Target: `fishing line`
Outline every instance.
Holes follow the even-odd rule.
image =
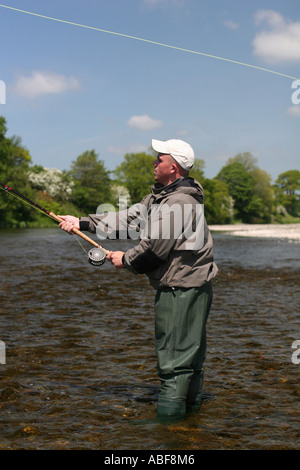
[[[82,249],[87,255],[88,253],[84,247],[81,243],[79,239],[76,235],[77,234],[73,234],[76,240]]]
[[[22,199],[19,195],[14,192],[11,192],[10,190],[9,194],[10,194],[18,200],[27,205],[34,208],[41,213],[47,216],[53,220],[53,216],[52,218],[51,215],[46,212],[42,211],[39,207],[30,203],[25,199]],[[87,252],[83,247],[77,238],[75,234],[72,234],[75,236],[76,240],[79,244],[85,253],[87,253]],[[3,187],[0,184],[0,189],[7,193],[7,188]]]
[[[197,51],[176,46],[147,39],[126,34],[113,31],[107,30],[100,28],[82,24],[47,16],[33,12],[24,10],[1,4],[0,3],[0,7],[6,8],[11,10],[45,19],[74,26],[92,30],[104,33],[118,36],[139,41],[163,47],[169,48],[180,51],[203,56],[218,60],[220,60],[247,67],[270,73],[288,78],[295,80],[299,79],[298,77],[294,77],[272,70],[243,62],[214,55]]]
[[[53,220],[53,217],[49,214],[48,213],[41,210],[38,206],[34,205],[33,205],[13,192],[10,191],[10,194],[18,200],[27,205],[34,208],[41,213],[45,215],[46,215]],[[75,233],[72,234],[82,249],[87,255],[88,253],[81,243],[79,239]],[[0,189],[4,191],[5,192],[7,192],[7,189],[6,189],[1,186],[0,185]]]
[[[9,195],[10,194],[17,199],[23,203],[24,203],[30,207],[32,207],[36,209],[36,210],[54,220],[52,216],[46,212],[45,212],[36,205],[33,205],[25,199],[22,198],[17,194],[15,192],[9,191]],[[8,192],[7,189],[9,188],[2,187],[0,184],[0,189],[7,193]]]
[[[79,241],[76,236],[75,236],[76,240],[79,244],[83,250],[88,256],[89,263],[95,266],[101,266],[105,262],[106,256],[110,253],[102,247],[92,239],[74,227],[72,229],[73,235],[77,235],[76,234],[90,243],[95,246],[88,252],[86,251]],[[0,187],[4,192],[8,193],[17,199],[26,204],[34,208],[43,214],[46,215],[56,222],[58,223],[63,222],[63,219],[51,212],[41,206],[15,190],[9,186],[0,182]]]

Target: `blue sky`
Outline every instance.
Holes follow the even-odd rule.
[[[229,158],[241,152],[250,152],[257,158],[259,167],[266,170],[274,180],[282,172],[299,167],[300,129],[300,104],[292,102],[292,96],[300,99],[300,82],[294,90],[295,77],[300,79],[300,15],[299,0],[126,0],[6,0],[3,5],[67,21],[241,62],[287,75],[291,78],[238,64],[134,39],[51,20],[0,7],[0,42],[1,46],[0,79],[6,88],[6,102],[0,104],[0,114],[7,119],[8,136],[18,135],[30,153],[34,164],[52,168],[69,169],[72,162],[84,151],[95,149],[108,170],[114,170],[127,152],[148,151],[152,139],[181,138],[193,146],[197,157],[205,160],[205,175],[210,178],[215,177]]]

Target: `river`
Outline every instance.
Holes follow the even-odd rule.
[[[300,449],[299,388],[300,365],[292,357],[300,357],[292,346],[295,340],[300,340],[299,289],[300,244],[298,240],[238,237],[225,233],[214,232],[215,258],[220,271],[214,282],[214,299],[208,323],[208,351],[205,366],[206,373],[201,410],[176,423],[164,424],[157,421],[155,414],[159,386],[154,348],[154,319],[153,308],[154,292],[144,276],[136,276],[124,270],[115,269],[108,261],[101,267],[92,267],[74,237],[55,228],[40,230],[0,231],[0,340],[5,343],[5,363],[0,364],[0,449],[175,450],[194,450]],[[107,241],[105,248],[127,250],[134,241]]]

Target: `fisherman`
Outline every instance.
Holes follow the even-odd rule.
[[[145,209],[147,230],[146,236],[140,237],[138,245],[126,251],[112,251],[106,256],[116,268],[124,268],[136,274],[145,274],[156,291],[155,302],[155,343],[157,359],[157,370],[161,383],[161,387],[157,405],[157,417],[164,419],[176,419],[184,417],[188,409],[200,408],[204,373],[203,366],[206,355],[206,325],[212,301],[212,279],[216,276],[218,269],[213,258],[213,241],[204,217],[203,208],[203,189],[200,183],[189,176],[189,171],[194,165],[194,152],[192,147],[184,141],[175,139],[161,141],[152,139],[152,148],[157,154],[154,164],[154,178],[156,182],[151,188],[151,192],[140,202],[140,207]],[[60,223],[60,227],[69,232],[74,228],[95,233],[106,216],[102,214],[91,214],[87,217],[60,216],[64,221]],[[132,223],[132,218],[127,217],[127,224]]]

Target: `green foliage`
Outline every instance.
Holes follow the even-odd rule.
[[[274,191],[271,184],[271,177],[263,170],[259,169],[256,164],[256,160],[249,152],[245,152],[234,157],[228,160],[227,164],[222,168],[217,177],[217,179],[226,183],[228,187],[230,195],[233,201],[234,215],[234,219],[247,223],[268,223],[272,221],[273,208],[274,202]]]
[[[254,180],[254,190],[252,201],[252,211],[254,215],[252,217],[252,221],[258,223],[262,222],[266,223],[270,223],[272,220],[272,216],[274,201],[274,191],[271,184],[271,178],[269,174],[265,171],[258,168],[254,168],[250,173]]]
[[[12,187],[15,190],[49,210],[59,214],[70,213],[77,215],[78,209],[69,202],[63,201],[63,196],[55,198],[45,190],[46,184],[32,184],[30,177],[31,174],[37,175],[45,173],[45,169],[39,165],[31,166],[31,157],[27,149],[22,146],[20,138],[14,136],[10,138],[6,137],[7,130],[5,118],[0,117],[0,182]],[[53,226],[53,221],[34,209],[28,204],[23,201],[16,198],[12,194],[8,195],[4,190],[0,190],[0,228],[21,228],[39,226]],[[61,180],[64,181],[67,176],[62,172]],[[48,183],[53,185],[53,178],[50,176]]]
[[[204,179],[204,170],[205,164],[204,160],[195,158],[195,162],[190,172],[189,171],[189,176],[200,182]]]
[[[132,205],[133,204],[140,202],[142,198],[148,194],[150,186],[154,183],[153,176],[154,168],[153,164],[154,160],[153,155],[142,153],[135,154],[131,153],[124,156],[124,161],[119,165],[115,171],[116,183],[124,185],[129,192]]]
[[[71,214],[78,217],[81,215],[76,207],[70,202],[61,202],[55,199],[48,193],[44,191],[40,190],[35,193],[34,197],[34,201],[51,212],[52,212],[58,215]],[[52,219],[46,216],[42,212],[40,213],[32,209],[33,214],[34,213],[35,217],[34,221],[27,222],[27,227],[51,227],[56,226]]]
[[[209,179],[205,178],[204,173],[205,162],[201,159],[196,159],[193,167],[188,175],[198,181],[204,187],[204,205],[205,217],[208,224],[221,224],[230,223],[231,219],[231,200],[228,187],[225,182],[215,179]]]
[[[206,220],[208,224],[225,224],[233,222],[232,212],[231,207],[232,203],[228,187],[226,183],[215,178],[213,179],[203,179],[204,195],[204,211]]]
[[[98,156],[94,150],[83,152],[72,164],[70,174],[73,178],[74,186],[70,200],[83,214],[96,213],[98,205],[105,203],[109,203],[112,201],[111,186],[111,180],[108,172],[105,168],[103,162],[98,160]]]
[[[241,220],[242,222],[249,223],[251,218],[252,212],[251,201],[253,193],[254,185],[253,177],[246,171],[242,163],[236,161],[236,162],[231,163],[222,168],[216,178],[225,183],[228,187],[230,196],[232,197],[234,202],[235,218]]]
[[[290,170],[279,175],[276,181],[274,186],[276,201],[277,204],[285,207],[289,214],[295,217],[299,215],[300,211],[300,197],[299,193],[300,189],[300,171],[296,170]]]
[[[14,136],[11,139],[6,137],[7,128],[5,118],[0,117],[0,181],[8,186],[17,187],[19,192],[27,193],[28,197],[32,196],[33,192],[29,184],[27,173],[31,160],[30,154],[21,144],[21,140]],[[24,226],[24,221],[30,221],[35,219],[31,209],[26,205],[17,199],[6,195],[4,191],[0,191],[0,228],[5,226],[16,227]]]
[[[227,164],[233,163],[236,162],[241,163],[246,171],[250,173],[257,169],[257,159],[249,152],[243,152],[245,153],[240,153],[233,157],[227,160]]]
[[[117,207],[120,197],[132,204],[139,202],[147,194],[154,181],[153,169],[154,155],[150,153],[125,154],[123,162],[114,171],[115,181],[111,181],[110,174],[94,150],[85,151],[73,162],[69,171],[45,168],[38,165],[32,165],[31,157],[28,150],[23,146],[19,137],[14,136],[7,138],[6,118],[0,117],[0,181],[18,191],[48,210],[58,214],[71,214],[77,216],[95,213],[100,204],[113,204]],[[218,224],[233,223],[239,221],[247,223],[268,223],[273,221],[289,223],[299,221],[300,207],[300,170],[290,170],[280,174],[272,186],[270,175],[258,167],[256,159],[248,151],[230,158],[214,179],[207,179],[204,174],[204,160],[196,159],[190,175],[202,184],[204,191],[204,204],[206,220],[210,224]],[[15,228],[53,226],[53,221],[23,202],[0,191],[0,228],[5,227]]]

